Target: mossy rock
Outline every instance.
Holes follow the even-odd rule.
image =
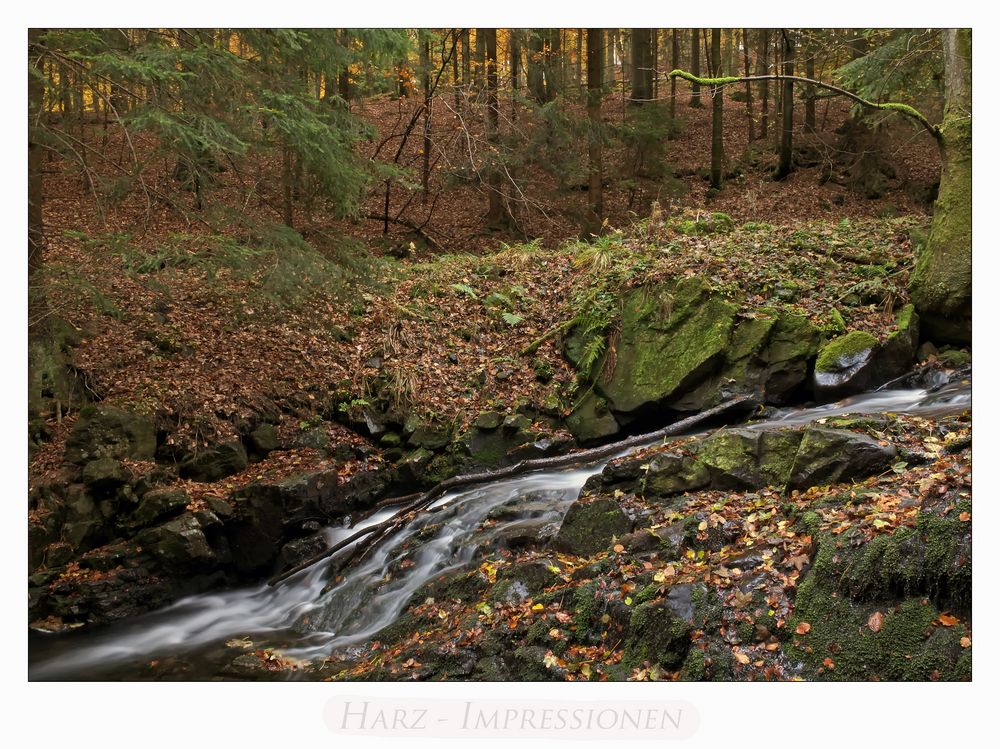
[[[690,624],[679,617],[662,601],[644,603],[637,606],[631,616],[628,629],[628,635],[625,641],[622,662],[628,666],[639,667],[646,663],[673,670],[679,667],[684,661],[690,647]]]
[[[857,547],[840,537],[822,534],[812,567],[799,588],[794,616],[786,627],[792,633],[800,621],[811,625],[807,635],[797,635],[791,651],[804,660],[807,678],[854,680],[965,680],[971,677],[971,648],[963,648],[959,640],[969,634],[964,623],[949,627],[940,626],[939,615],[944,609],[967,617],[971,609],[971,528],[958,517],[972,505],[964,501],[945,517],[921,512],[914,528],[902,528]],[[881,616],[881,624],[875,632],[868,622],[877,611]],[[824,667],[822,661],[833,651],[834,670]]]
[[[688,278],[657,289],[637,289],[627,296],[624,303],[616,365],[610,381],[598,383],[598,389],[607,399],[614,412],[630,415],[665,402],[698,382],[713,371],[724,359],[735,322],[737,307],[712,292],[702,279]]]
[[[81,410],[81,414],[66,442],[65,457],[67,461],[81,465],[91,460],[106,457],[117,459],[128,458],[136,460],[152,460],[156,450],[156,436],[153,421],[144,416],[109,406],[91,406]]]
[[[182,478],[203,482],[213,482],[242,471],[248,466],[248,456],[241,442],[233,441],[224,443],[198,453],[183,461],[180,466],[179,471]]]
[[[603,399],[590,392],[583,399],[578,406],[566,419],[566,426],[577,441],[582,444],[598,441],[616,435],[620,430],[620,426],[607,407]]]
[[[852,370],[870,354],[878,342],[874,336],[864,331],[853,331],[831,341],[822,348],[816,361],[815,368],[817,373],[832,374],[841,374]]]
[[[602,498],[589,503],[576,502],[571,505],[556,536],[553,541],[553,545],[557,550],[576,555],[589,556],[607,548],[613,537],[623,535],[631,529],[631,522],[615,501]]]

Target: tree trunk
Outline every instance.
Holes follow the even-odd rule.
[[[540,104],[546,103],[546,95],[544,75],[544,64],[543,59],[544,55],[543,40],[541,31],[537,29],[529,29],[528,35],[527,83],[530,96]]]
[[[49,327],[47,298],[42,280],[45,239],[43,216],[43,151],[38,139],[42,125],[44,89],[42,75],[42,52],[39,45],[43,29],[29,29],[28,34],[28,273],[28,319],[29,347],[28,368],[28,398],[29,416],[37,412],[40,394],[37,349],[46,342]]]
[[[784,180],[792,170],[792,137],[793,115],[793,81],[785,79],[782,86],[782,125],[778,164],[774,176],[774,180]],[[784,76],[794,76],[794,64],[793,59],[794,49],[790,30],[782,29],[784,64]]]
[[[746,100],[745,104],[747,120],[748,134],[748,149],[752,144],[755,136],[754,129],[753,103],[752,86],[750,80],[746,82],[745,92]],[[744,77],[749,78],[751,73],[750,63],[749,40],[749,34],[747,29],[743,27],[742,32],[743,55],[744,57]]]
[[[432,101],[430,61],[430,39],[428,30],[420,49],[420,58],[422,77],[422,86],[424,94],[423,123],[422,176],[422,201],[426,202],[429,191],[430,163],[430,154],[432,146],[430,133]]]
[[[605,36],[604,40],[605,58],[604,70],[607,71],[607,75],[610,83],[614,83],[615,51],[615,31],[611,29],[604,30]]]
[[[587,111],[589,126],[589,143],[588,154],[589,164],[588,203],[590,214],[590,233],[595,234],[599,233],[603,222],[603,159],[601,121],[602,71],[603,52],[602,45],[602,29],[587,29]]]
[[[470,68],[471,64],[470,49],[470,29],[464,28],[461,33],[462,84],[467,96],[470,83]]]
[[[805,97],[805,116],[804,123],[805,131],[809,133],[815,132],[816,128],[816,110],[815,105],[816,89],[814,85],[810,84],[806,84],[804,93]],[[815,58],[812,46],[807,49],[807,56],[805,62],[805,76],[810,79],[815,79]]]
[[[700,61],[699,32],[699,28],[692,28],[691,33],[691,53],[690,57],[691,67],[691,71],[694,76],[700,77]],[[692,85],[692,92],[689,106],[699,108],[703,106],[701,100],[700,85],[696,83]]]
[[[678,29],[671,29],[671,71],[679,68],[680,62],[680,33]],[[676,118],[676,95],[677,79],[672,77],[670,85],[669,118],[672,120]],[[671,128],[671,135],[673,132],[673,128]]]
[[[971,29],[942,30],[945,70],[945,108],[940,133],[942,169],[938,197],[935,203],[930,233],[925,246],[919,253],[910,284],[911,298],[920,315],[922,335],[938,342],[964,345],[971,343],[972,259],[972,47]]]
[[[759,98],[761,102],[761,110],[759,138],[766,140],[768,136],[769,120],[769,81],[763,79],[759,84]],[[758,39],[759,45],[757,63],[757,75],[766,75],[768,71],[769,29],[762,28],[758,30]]]
[[[496,60],[496,29],[477,29],[477,38],[483,38],[487,113],[487,140],[491,147],[490,151],[493,155],[493,163],[488,164],[487,185],[489,196],[489,205],[486,221],[489,228],[502,228],[508,226],[510,217],[505,204],[499,170],[499,155],[498,151],[499,133],[498,82]]]
[[[640,105],[652,99],[652,66],[651,54],[652,44],[652,30],[647,28],[633,28],[631,35],[631,58],[632,62],[630,104]]]
[[[484,74],[486,63],[486,38],[482,29],[477,29],[475,43],[475,56],[473,72],[473,87],[478,91],[484,86]]]
[[[722,124],[724,96],[722,86],[715,85],[711,88],[712,104],[712,135],[711,168],[710,182],[712,187],[718,190],[722,188],[723,134]],[[711,77],[719,77],[721,70],[721,29],[713,28],[711,34]]]
[[[453,51],[452,56],[452,80],[454,91],[454,103],[456,112],[461,110],[461,97],[460,86],[461,82],[460,73],[460,55],[457,51]],[[452,29],[453,50],[457,50],[459,46],[459,39],[457,38],[460,33],[460,29]]]
[[[575,78],[575,82],[578,87],[583,85],[582,71],[583,49],[583,39],[586,32],[584,29],[579,28],[575,30],[577,35],[576,40]]]

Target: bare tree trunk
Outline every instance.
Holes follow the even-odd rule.
[[[691,33],[691,71],[694,76],[700,77],[700,61],[699,32],[699,28],[692,28]],[[699,108],[703,106],[700,93],[701,87],[696,83],[692,85],[692,94],[689,102],[689,106]]]
[[[748,133],[748,148],[752,145],[755,136],[754,127],[752,85],[749,79],[746,83],[745,93],[746,99],[745,105],[746,110]],[[750,64],[749,39],[749,34],[747,29],[743,28],[742,33],[744,72],[744,77],[749,78],[751,73]]]
[[[680,62],[680,31],[677,29],[671,29],[671,70],[675,70],[679,68]],[[676,95],[677,79],[672,77],[670,87],[669,116],[672,120],[676,118]]]
[[[454,102],[456,111],[461,111],[461,94],[460,87],[461,83],[460,72],[460,55],[452,53],[452,80],[454,91]],[[459,29],[452,29],[453,48],[458,46],[459,42],[457,37],[461,33]]]
[[[43,182],[43,152],[39,139],[42,126],[44,89],[42,76],[43,55],[40,44],[44,29],[29,29],[28,38],[28,262],[29,331],[33,340],[39,340],[47,328],[47,299],[41,280],[45,242],[43,214],[44,187]],[[29,375],[29,389],[34,387],[34,370]],[[29,398],[29,405],[35,400]]]
[[[711,186],[717,190],[722,188],[723,134],[722,124],[724,96],[722,87],[717,85],[711,88],[712,104],[712,132],[711,173],[710,178]],[[711,78],[719,77],[721,70],[721,29],[713,28],[711,32]]]
[[[462,69],[462,85],[467,95],[470,83],[470,69],[471,65],[470,46],[470,29],[466,28],[461,31],[461,47]]]
[[[652,63],[650,57],[652,43],[651,38],[652,30],[647,28],[633,28],[631,34],[631,58],[632,62],[630,104],[635,105],[640,105],[652,99]]]
[[[584,29],[578,28],[576,31],[576,48],[575,71],[575,82],[578,87],[582,87],[583,83],[582,69],[583,49],[583,38],[586,33]]]
[[[815,132],[816,128],[816,110],[815,105],[816,89],[813,84],[806,84],[805,89],[805,119],[804,121],[805,131],[809,133]],[[807,56],[805,62],[805,76],[810,79],[815,79],[815,57],[814,48],[811,44],[806,51]]]
[[[792,137],[793,115],[793,81],[785,79],[782,86],[782,120],[781,137],[778,164],[774,176],[774,180],[781,180],[788,176],[792,168]],[[794,76],[794,48],[791,33],[788,29],[782,29],[781,34],[784,44],[784,76]]]
[[[769,118],[769,81],[763,79],[759,84],[759,96],[761,103],[760,132],[759,138],[766,140],[768,136]],[[769,46],[769,29],[762,28],[758,30],[759,51],[757,62],[757,75],[766,75],[768,68],[767,62]]]
[[[424,94],[423,123],[422,176],[422,201],[426,202],[429,191],[430,163],[430,153],[432,148],[431,135],[432,94],[431,87],[430,58],[430,45],[429,32],[428,30],[420,48],[420,58],[422,77],[422,86]]]
[[[539,103],[546,103],[546,91],[544,75],[544,45],[541,31],[537,29],[529,29],[527,69],[527,81],[529,93],[533,99]]]
[[[603,220],[603,155],[601,125],[601,119],[603,36],[601,29],[587,29],[587,111],[589,126],[588,156],[589,164],[588,201],[590,216],[590,233],[595,234],[600,232]]]
[[[493,148],[494,162],[488,166],[487,185],[489,196],[489,205],[486,221],[490,228],[503,228],[510,224],[510,216],[505,204],[500,173],[498,146],[499,138],[498,81],[496,59],[496,28],[489,29],[477,29],[477,39],[482,37],[484,51],[487,115],[487,140]]]

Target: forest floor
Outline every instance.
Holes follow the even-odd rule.
[[[700,275],[741,303],[745,316],[774,303],[795,308],[826,328],[836,308],[850,327],[885,336],[895,307],[905,303],[913,240],[926,228],[928,216],[906,185],[931,181],[938,168],[934,146],[907,130],[896,129],[886,141],[897,172],[883,198],[869,200],[831,182],[819,186],[820,166],[800,169],[781,184],[769,179],[773,154],[758,145],[738,177],[706,204],[707,182],[696,172],[707,163],[709,111],[678,106],[684,125],[676,139],[662,143],[681,197],[664,198],[661,181],[610,174],[606,197],[608,233],[592,245],[577,240],[584,193],[560,185],[559,176],[538,166],[519,173],[526,197],[520,227],[529,240],[487,232],[481,224],[485,198],[477,188],[449,178],[446,160],[436,162],[430,200],[403,213],[439,245],[428,248],[407,227],[395,226],[386,240],[377,221],[337,222],[317,212],[302,219],[301,231],[311,247],[276,228],[271,234],[248,231],[240,210],[258,220],[278,220],[279,186],[260,183],[249,200],[247,176],[234,167],[221,174],[203,213],[179,213],[158,197],[176,191],[168,164],[150,159],[146,187],[99,211],[73,165],[53,160],[46,167],[47,278],[51,311],[74,344],[73,363],[90,395],[154,416],[180,453],[230,438],[241,420],[260,413],[281,413],[281,442],[293,446],[304,422],[348,398],[364,399],[366,382],[381,371],[411,411],[465,424],[483,409],[527,401],[572,409],[574,373],[561,354],[557,335],[525,354],[532,343],[594,302],[595,296],[670,276]],[[312,447],[292,447],[214,485],[183,482],[193,498],[224,495],[246,482],[331,466],[334,462]],[[31,486],[57,475],[76,410],[49,419],[49,438],[31,456]],[[445,157],[459,151],[465,132],[458,119],[435,115],[432,137]],[[726,152],[740,155],[746,139],[743,103],[727,100]],[[411,103],[385,98],[365,103],[364,114],[376,123],[404,122]],[[330,418],[322,423],[332,444],[366,441]],[[381,461],[377,448],[366,458],[336,465],[346,475]],[[418,164],[420,139],[414,136],[400,155],[402,166]],[[604,109],[611,124],[620,124],[623,108],[611,98]],[[847,112],[835,103],[822,121],[832,128]],[[132,147],[149,155],[153,143],[121,143],[122,159]],[[387,251],[412,242],[416,251],[402,260]],[[363,251],[332,238],[345,231],[364,245]],[[606,163],[628,163],[628,147],[621,146]],[[367,209],[381,212],[383,195],[374,189]],[[397,187],[393,213],[408,200]],[[830,132],[812,141],[833,142]]]

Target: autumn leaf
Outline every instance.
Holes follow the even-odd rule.
[[[949,627],[953,626],[959,622],[959,619],[953,616],[946,613],[942,613],[938,618],[938,622],[945,627]]]
[[[750,657],[738,650],[734,650],[734,656],[737,661],[741,664],[746,665],[750,663]]]
[[[884,615],[879,611],[875,611],[869,618],[867,624],[868,628],[873,632],[877,633],[881,630],[884,620]]]
[[[964,635],[959,641],[962,648],[967,648],[971,647],[972,642],[970,638]]]
[[[835,662],[830,658],[828,657],[824,659],[823,664],[827,669],[834,670],[835,668]]]
[[[803,635],[808,633],[811,629],[811,624],[807,622],[803,621],[797,625],[795,630],[796,634]]]
[[[625,551],[625,547],[621,544],[615,544],[613,548],[613,551],[617,553],[621,553]]]

